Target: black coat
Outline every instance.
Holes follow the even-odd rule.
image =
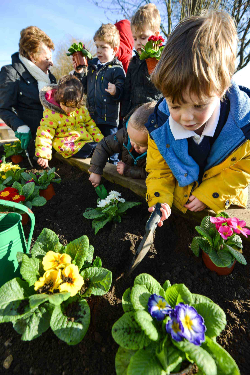
[[[83,77],[82,81],[85,91],[87,94],[87,105],[90,115],[97,125],[102,124],[114,127],[118,127],[119,123],[119,111],[120,105],[119,103],[123,94],[125,75],[121,62],[116,58],[106,64],[98,71],[97,64],[98,59],[94,58],[88,62],[88,72],[86,77]],[[109,82],[116,85],[116,94],[113,96],[104,90],[108,87]]]
[[[124,93],[121,105],[121,116],[124,117],[132,110],[136,107],[145,103],[154,101],[158,101],[162,96],[161,92],[154,86],[150,79],[150,76],[148,72],[147,65],[145,60],[140,60],[137,52],[132,58],[129,65],[125,81]]]
[[[20,61],[18,52],[12,55],[12,64],[10,65],[3,66],[0,72],[0,118],[15,131],[16,131],[19,126],[26,125],[30,127],[33,138],[35,138],[37,128],[39,125],[43,115],[43,108],[39,98],[38,82],[28,71]],[[49,71],[49,77],[52,83],[57,83],[55,78]]]
[[[121,153],[122,157],[122,161],[125,163],[124,176],[129,177],[136,179],[146,179],[146,173],[145,169],[146,165],[146,153],[143,155],[138,154],[134,151],[128,150],[131,146],[127,131],[125,127],[123,127],[114,135],[110,135],[102,139],[97,145],[91,159],[89,171],[90,173],[103,174],[103,169],[109,157],[116,153]]]

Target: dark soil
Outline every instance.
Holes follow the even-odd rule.
[[[128,210],[120,224],[107,224],[95,237],[90,220],[83,218],[83,213],[87,207],[96,207],[97,196],[88,179],[88,175],[55,159],[49,166],[57,166],[57,172],[62,176],[62,183],[55,186],[56,195],[43,207],[34,209],[36,222],[33,238],[34,242],[44,227],[49,228],[58,234],[61,242],[65,244],[84,234],[88,236],[95,249],[95,256],[101,257],[104,267],[113,272],[113,282],[110,290],[105,296],[91,298],[89,302],[91,309],[91,323],[87,333],[82,342],[75,346],[70,346],[59,340],[50,329],[38,338],[30,342],[21,341],[20,336],[14,330],[11,323],[0,325],[0,374],[35,375],[115,375],[115,356],[118,346],[111,337],[112,324],[123,314],[121,303],[122,293],[132,285],[135,277],[141,273],[149,273],[161,283],[168,279],[173,283],[184,283],[194,293],[205,295],[221,306],[227,317],[227,326],[218,339],[219,343],[230,353],[237,363],[242,375],[250,375],[250,268],[250,242],[244,242],[244,254],[248,262],[247,267],[237,263],[232,274],[228,276],[219,276],[207,269],[200,258],[195,257],[189,247],[192,239],[197,234],[194,228],[196,224],[173,214],[161,229],[157,227],[154,246],[129,278],[123,276],[124,269],[131,263],[133,254],[144,234],[145,224],[149,216],[146,202],[128,190],[104,180],[106,190],[118,190],[127,201],[142,201],[141,205]],[[10,355],[14,358],[8,370],[3,367],[3,361]],[[26,237],[29,232],[29,223],[25,228]]]

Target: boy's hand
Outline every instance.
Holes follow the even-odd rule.
[[[108,88],[104,90],[107,91],[111,96],[112,94],[112,96],[116,94],[116,86],[113,84],[109,82],[108,84]]]
[[[117,172],[121,175],[123,175],[124,174],[125,164],[124,162],[120,161],[117,163]]]
[[[48,167],[48,160],[43,158],[38,158],[37,162],[41,167],[45,169],[46,168]]]
[[[96,187],[100,184],[101,179],[101,175],[93,173],[91,173],[89,179],[89,180],[95,188]]]
[[[189,198],[189,203],[184,205],[188,210],[196,212],[204,210],[206,207],[206,205],[197,198],[195,196],[191,195]]]
[[[165,203],[162,203],[161,206],[160,210],[162,213],[162,214],[161,218],[158,224],[159,228],[160,227],[163,225],[163,221],[167,219],[168,219],[171,214],[171,209],[169,205]],[[153,206],[151,207],[149,207],[148,210],[149,212],[153,212],[155,209],[155,207]]]

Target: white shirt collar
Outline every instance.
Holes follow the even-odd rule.
[[[206,136],[213,137],[217,126],[218,124],[220,113],[220,100],[219,97],[212,115],[207,122],[207,123],[201,135],[201,136],[192,131],[185,129],[170,116],[169,119],[169,125],[172,133],[175,139],[175,140],[186,139],[192,137],[194,141],[198,144],[203,140],[204,136]]]

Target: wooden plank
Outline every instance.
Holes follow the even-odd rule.
[[[134,179],[126,177],[119,175],[114,164],[106,163],[103,173],[103,177],[108,180],[129,189],[139,196],[145,198],[146,194],[146,185],[144,180],[140,179]],[[226,211],[230,217],[237,217],[242,220],[246,221],[246,225],[250,230],[250,202],[248,199],[248,204],[246,209],[236,206],[231,206]],[[185,214],[180,211],[173,206],[172,208],[173,212],[185,218],[195,220],[193,221],[201,222],[202,218],[207,215],[216,216],[213,210],[208,209],[198,212],[193,212],[189,211]],[[55,153],[55,157],[60,160],[78,168],[83,171],[88,172],[90,165],[90,158],[86,159],[69,158],[67,159],[63,158],[59,153]],[[250,186],[248,186],[248,192],[250,197]],[[250,235],[249,240],[250,242]]]

